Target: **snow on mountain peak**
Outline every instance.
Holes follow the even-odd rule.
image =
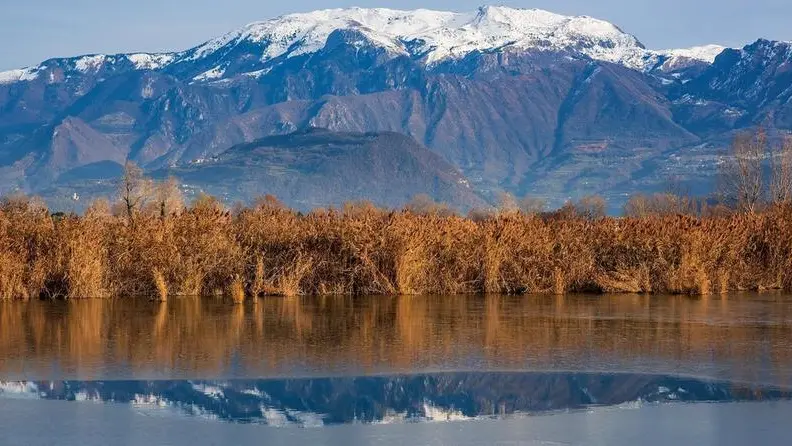
[[[104,55],[100,54],[87,55],[63,59],[54,59],[56,66],[58,61],[65,62],[63,69],[69,71],[74,70],[83,73],[96,73],[106,64],[114,64],[125,59],[136,70],[157,70],[176,60],[176,53],[133,53],[131,54]],[[39,78],[42,73],[49,73],[50,82],[55,78],[48,61],[37,66],[0,72],[0,85],[5,85],[23,81],[32,81]]]
[[[140,70],[147,69],[149,70],[161,68],[174,60],[176,55],[167,53],[134,53],[130,54],[120,54],[111,56],[99,54],[97,55],[89,55],[73,58],[74,65],[74,69],[83,72],[94,72],[101,68],[105,63],[114,63],[122,59],[126,59],[135,69]]]
[[[705,45],[703,46],[699,46],[683,49],[675,49],[659,51],[660,53],[665,54],[671,57],[678,57],[710,63],[714,62],[715,58],[727,48],[719,45]]]
[[[26,68],[10,70],[8,71],[0,72],[0,85],[10,84],[22,81],[28,81],[35,80],[38,76],[38,69],[31,67]]]
[[[287,15],[266,21],[254,23],[191,50],[191,59],[197,59],[244,42],[263,44],[262,61],[313,53],[323,48],[330,33],[340,29],[354,29],[361,32],[372,42],[394,54],[423,58],[428,65],[452,58],[461,57],[473,51],[486,51],[504,47],[520,49],[538,48],[552,50],[571,49],[596,59],[625,64],[633,68],[643,68],[646,51],[636,38],[623,32],[613,24],[586,16],[571,17],[536,9],[518,9],[506,7],[485,6],[472,13],[445,12],[422,9],[411,11],[360,8],[334,9]],[[408,51],[406,43],[413,43]]]
[[[516,50],[565,51],[571,54],[619,64],[641,71],[652,70],[662,61],[662,69],[675,69],[699,61],[709,63],[725,48],[714,45],[677,50],[657,51],[647,50],[638,39],[606,21],[586,16],[566,16],[538,9],[519,9],[501,6],[483,6],[472,12],[462,13],[421,9],[409,11],[380,8],[331,9],[286,15],[265,21],[255,22],[184,52],[153,54],[88,55],[67,59],[69,69],[89,73],[98,72],[104,65],[113,65],[120,61],[131,64],[135,70],[158,70],[177,63],[210,59],[207,71],[195,77],[194,81],[210,81],[240,74],[235,70],[228,70],[234,49],[241,47],[247,57],[259,57],[259,63],[252,66],[253,71],[260,73],[269,71],[277,59],[316,53],[325,47],[331,34],[338,30],[352,30],[363,36],[368,43],[382,49],[392,56],[406,56],[431,66],[447,60],[459,59],[475,51]],[[35,79],[48,67],[42,66],[0,72],[0,85]]]
[[[724,51],[726,47],[715,45],[705,45],[682,49],[659,50],[655,52],[663,61],[661,69],[665,71],[673,71],[686,68],[699,63],[703,63],[712,64],[718,55]]]
[[[265,44],[262,60],[273,59],[283,55],[294,56],[315,52],[323,48],[329,35],[337,29],[355,29],[363,31],[376,42],[392,48],[399,48],[398,37],[423,34],[434,28],[442,27],[455,19],[458,14],[426,10],[400,11],[380,8],[375,9],[351,8],[322,10],[305,13],[291,14],[265,21],[252,23],[238,30],[216,39],[211,40],[193,50],[192,59],[202,58],[222,48],[244,42]]]
[[[75,62],[75,68],[80,71],[84,72],[95,71],[107,60],[107,56],[103,55],[90,55],[78,58]]]
[[[175,56],[172,54],[162,53],[164,54],[138,53],[130,54],[125,57],[134,65],[136,69],[156,69],[168,64],[174,60]]]

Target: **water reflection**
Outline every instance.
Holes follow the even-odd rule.
[[[438,297],[416,296],[400,297],[264,299],[236,307],[220,300],[181,299],[158,304],[137,300],[93,300],[64,303],[40,302],[1,302],[0,311],[0,377],[7,379],[192,379],[350,375],[451,370],[540,370],[619,371],[705,376],[718,379],[785,385],[792,383],[792,298],[778,294],[756,294],[698,299],[684,297],[616,296],[506,297],[502,296]]]
[[[132,404],[138,411],[150,414],[156,410],[227,421],[284,426],[291,425],[307,427],[352,423],[389,423],[415,421],[442,421],[505,417],[607,406],[627,405],[633,407],[647,403],[765,401],[789,399],[792,393],[781,389],[654,375],[562,373],[479,373],[471,372],[392,376],[255,380],[201,381],[116,381],[0,382],[0,397],[24,397],[54,400],[112,402]]]

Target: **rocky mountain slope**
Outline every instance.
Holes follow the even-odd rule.
[[[338,132],[393,132],[407,135],[434,152],[464,175],[475,192],[490,200],[500,191],[542,196],[554,203],[582,194],[603,193],[617,203],[627,192],[663,188],[671,175],[705,192],[712,177],[717,156],[734,131],[762,123],[782,132],[792,127],[787,101],[792,93],[792,79],[788,72],[791,44],[761,40],[738,51],[715,46],[663,51],[647,50],[639,40],[607,22],[588,17],[569,17],[538,10],[485,7],[470,13],[355,8],[295,14],[255,23],[185,51],[165,54],[94,55],[45,61],[37,66],[0,73],[0,193],[19,188],[40,193],[80,178],[86,166],[114,166],[130,158],[151,171],[169,169],[187,174],[198,160],[210,159],[239,144],[316,127]],[[244,166],[246,181],[255,181],[270,160],[261,158]],[[377,200],[388,186],[386,176],[365,197]],[[303,191],[315,189],[309,174],[299,181]],[[284,185],[277,191],[291,198],[303,194]],[[222,189],[243,199],[235,184]],[[339,189],[338,196],[359,197],[351,190]],[[207,188],[219,184],[213,181],[198,185]],[[335,167],[327,164],[328,179]],[[337,166],[338,176],[348,167]]]
[[[154,173],[158,175],[173,175],[182,179],[182,183],[197,188],[204,184],[208,192],[220,197],[241,199],[250,202],[257,197],[270,193],[302,210],[331,205],[340,206],[346,201],[371,199],[380,206],[399,207],[416,195],[426,193],[443,202],[455,203],[464,208],[485,206],[485,202],[474,192],[463,175],[447,162],[409,137],[398,133],[338,133],[320,129],[311,130],[280,136],[274,136],[235,146],[215,157],[197,160],[187,165],[167,169]]]

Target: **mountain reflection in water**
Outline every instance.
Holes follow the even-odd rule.
[[[331,424],[437,421],[506,417],[519,414],[531,414],[629,404],[638,405],[647,403],[765,401],[789,399],[792,393],[781,389],[656,375],[560,373],[477,373],[473,372],[394,376],[210,381],[118,381],[0,382],[0,397],[24,397],[76,401],[96,401],[133,404],[139,410],[163,410],[226,421],[284,426],[316,427]]]
[[[478,370],[598,371],[703,376],[713,379],[789,386],[792,379],[792,298],[782,294],[747,294],[701,298],[674,296],[450,296],[270,298],[235,306],[217,299],[175,299],[161,305],[134,299],[94,300],[67,302],[0,302],[0,377],[10,380],[228,379],[420,373],[439,371]]]

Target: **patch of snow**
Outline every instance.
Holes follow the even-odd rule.
[[[583,84],[588,85],[592,83],[594,79],[602,70],[599,66],[591,72],[583,82]]]
[[[261,399],[268,399],[270,398],[268,394],[258,389],[254,388],[252,389],[246,389],[241,391],[242,394],[253,396],[257,397]]]
[[[684,49],[674,49],[657,51],[659,53],[674,58],[680,57],[709,63],[713,63],[718,55],[720,55],[727,47],[716,45],[706,45],[702,46],[698,46]]]
[[[640,398],[638,400],[625,402],[614,406],[615,409],[620,410],[633,410],[640,409],[645,406],[646,402]]]
[[[457,410],[438,407],[429,402],[425,402],[423,406],[425,417],[427,421],[436,421],[440,422],[449,421],[463,421],[472,419],[471,417],[465,416],[462,412]]]
[[[401,424],[407,422],[409,419],[407,412],[396,412],[389,409],[384,415],[382,419],[374,422],[371,424]]]
[[[101,398],[98,394],[90,395],[86,390],[81,390],[73,394],[76,402],[84,402],[88,401],[93,402],[102,402]]]
[[[133,399],[130,403],[135,413],[147,416],[154,416],[161,417],[165,416],[184,417],[185,411],[179,405],[159,396],[151,394],[135,394]]]
[[[29,67],[27,68],[10,70],[8,71],[0,72],[0,85],[10,84],[23,81],[31,81],[37,79],[38,77],[39,68]]]
[[[148,99],[152,98],[154,94],[153,80],[151,79],[147,79],[146,83],[141,90],[141,97]]]
[[[727,107],[723,112],[724,115],[730,117],[740,117],[746,113],[740,110],[731,107]]]
[[[176,57],[172,54],[161,54],[139,53],[134,54],[129,54],[125,57],[139,70],[156,70],[172,62]]]
[[[213,80],[222,78],[225,73],[225,69],[219,66],[218,66],[198,75],[193,78],[194,81],[201,82]]]
[[[32,382],[28,382],[0,381],[0,395],[5,398],[38,398],[40,394],[38,386]]]
[[[75,60],[75,69],[76,69],[82,72],[96,71],[107,60],[107,56],[103,55],[91,55],[87,56],[83,56]]]
[[[137,406],[147,406],[164,407],[168,407],[170,404],[165,400],[156,395],[150,394],[142,395],[144,394],[135,394],[131,404]]]
[[[193,390],[204,394],[212,398],[224,398],[224,392],[222,388],[213,385],[203,384],[191,383]]]
[[[705,99],[696,98],[689,94],[685,94],[685,95],[673,102],[677,104],[682,104],[700,106],[704,106],[709,105],[709,101],[703,100]]]
[[[279,410],[267,407],[262,405],[260,409],[264,419],[267,425],[274,427],[283,427],[287,426],[291,424],[286,414]]]
[[[653,52],[658,56],[666,58],[661,68],[668,71],[686,67],[695,62],[703,62],[708,64],[712,64],[718,55],[728,48],[718,45],[705,45],[690,48],[662,50]]]
[[[263,69],[250,72],[245,73],[242,75],[255,78],[259,78],[266,75],[267,74],[271,71],[271,68],[267,68]]]

